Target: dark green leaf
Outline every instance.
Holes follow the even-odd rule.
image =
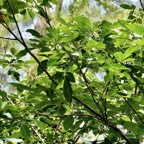
[[[41,64],[45,70],[46,68],[47,70],[48,64],[48,60],[43,60],[42,62],[41,60]],[[37,69],[37,75],[39,75],[43,73],[44,72],[40,65],[39,65]]]
[[[15,56],[16,50],[15,48],[11,48],[10,50],[13,56],[14,54]]]
[[[70,82],[75,82],[75,80],[74,76],[71,72],[67,72],[66,74],[68,79],[69,79]]]
[[[28,29],[27,32],[31,33],[32,35],[38,38],[42,37],[41,36],[36,30],[32,29]]]
[[[74,118],[72,117],[66,117],[64,120],[63,125],[65,130],[67,130],[71,128],[73,126],[74,122]]]
[[[27,50],[26,51],[25,49],[20,51],[14,56],[18,57],[16,58],[19,59],[27,54]]]
[[[120,6],[125,9],[135,9],[135,6],[134,5],[122,4]]]
[[[14,82],[10,83],[10,84],[15,87],[20,91],[26,90],[30,90],[31,88],[28,86],[18,83],[15,83]]]
[[[31,136],[30,132],[31,133],[28,125],[24,124],[22,124],[20,129],[21,137],[25,138],[26,139],[30,139],[30,134]]]
[[[72,101],[72,89],[69,79],[66,77],[65,76],[63,87],[63,93],[66,100],[71,103]]]

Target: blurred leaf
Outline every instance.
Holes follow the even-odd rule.
[[[74,76],[71,72],[67,72],[66,74],[68,79],[69,79],[70,82],[75,82],[75,80]]]
[[[98,42],[93,40],[89,40],[91,41],[88,41],[86,45],[88,50],[90,51],[90,50],[94,49],[98,50],[103,49],[105,48],[105,44],[101,43],[103,42]]]
[[[122,4],[120,6],[125,9],[135,9],[135,6],[134,5]]]
[[[144,27],[138,24],[132,23],[134,24],[129,24],[128,26],[129,30],[133,32],[142,36],[144,36]]]
[[[45,70],[47,69],[48,65],[48,60],[44,60],[40,62],[42,63],[41,64]],[[39,75],[43,73],[44,72],[40,65],[38,65],[37,71],[37,75]]]
[[[16,58],[19,59],[27,54],[27,50],[26,51],[25,49],[20,51],[14,56],[18,57]]]
[[[114,55],[116,60],[120,62],[124,60],[125,58],[123,53],[121,52],[116,52]]]
[[[29,128],[28,125],[24,124],[22,124],[20,128],[21,137],[23,137],[25,139],[30,139],[30,137],[31,133]]]
[[[16,49],[12,47],[10,50],[13,56],[14,55],[16,54]]]
[[[66,76],[64,80],[63,89],[63,93],[66,100],[71,103],[72,101],[72,88],[69,80],[67,76]]]
[[[27,29],[27,32],[31,33],[32,35],[38,38],[42,37],[41,36],[36,30],[32,29]]]
[[[15,87],[20,91],[26,90],[30,90],[32,89],[28,86],[18,83],[11,82],[10,84]]]
[[[72,127],[74,123],[74,118],[72,117],[66,117],[64,120],[63,124],[64,128],[66,131]]]

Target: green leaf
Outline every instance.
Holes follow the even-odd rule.
[[[32,35],[38,38],[42,37],[41,36],[36,30],[32,29],[27,29],[27,32],[31,33]]]
[[[12,47],[10,50],[12,55],[15,55],[16,53],[16,49]]]
[[[9,70],[8,73],[8,75],[13,75],[18,82],[20,79],[20,74],[18,72],[11,70]]]
[[[28,125],[24,124],[22,124],[20,129],[21,137],[25,138],[26,139],[30,139],[30,137],[31,133]]]
[[[135,45],[137,46],[131,46],[125,51],[124,55],[124,59],[126,59],[128,57],[134,52],[140,49],[142,47]]]
[[[74,118],[72,117],[66,117],[64,120],[63,125],[65,130],[67,131],[68,130],[73,126],[74,122]]]
[[[7,93],[4,91],[0,90],[0,96],[4,97],[3,98],[7,96]]]
[[[68,79],[69,79],[70,82],[75,82],[75,78],[73,74],[74,73],[68,72],[66,74]]]
[[[118,20],[119,24],[128,30],[129,30],[127,21],[123,20]]]
[[[17,83],[11,82],[13,83],[8,83],[15,87],[20,91],[26,90],[30,90],[32,89],[28,86],[18,83]]]
[[[65,25],[67,24],[65,20],[59,17],[57,17],[56,20],[62,24]]]
[[[134,5],[122,4],[120,6],[125,9],[135,9],[135,6]]]
[[[2,114],[5,115],[7,118],[12,119],[13,118],[11,114],[8,112]]]
[[[85,28],[89,29],[91,27],[91,23],[89,19],[86,17],[82,16],[78,16],[73,19],[77,22],[77,23],[79,27]]]
[[[125,121],[124,124],[125,128],[126,128],[133,131],[135,133],[137,133],[138,128],[138,124],[130,121]]]
[[[16,58],[19,59],[27,54],[27,50],[26,51],[25,49],[20,51],[14,56],[18,57]]]
[[[121,119],[125,121],[129,121],[130,122],[131,121],[129,117],[127,116],[121,116]]]
[[[59,33],[58,29],[54,28],[47,28],[47,31],[50,33],[51,37],[55,39],[56,41],[58,39]]]
[[[29,5],[25,2],[20,0],[15,0],[14,2],[13,0],[9,0],[9,4],[7,3],[7,1],[4,1],[4,4],[3,7],[8,10],[7,10],[11,14],[11,6],[15,15],[16,14],[20,12],[20,10],[22,11],[23,10]],[[9,5],[10,4],[10,5]]]
[[[48,61],[48,60],[43,60],[42,62],[41,60],[41,64],[45,70],[46,68],[47,70],[48,64],[47,65]],[[40,65],[39,65],[37,69],[37,75],[39,75],[43,73],[44,72]]]
[[[72,101],[72,88],[69,80],[67,76],[66,76],[64,80],[63,89],[63,93],[66,100],[71,103]]]
[[[124,54],[121,52],[116,52],[114,55],[116,60],[120,62],[124,60],[125,58],[124,59]]]
[[[0,57],[0,65],[2,65],[6,63],[8,64],[10,62],[8,60],[2,59]]]
[[[93,40],[89,40],[86,45],[87,48],[86,49],[90,51],[90,50],[94,49],[98,50],[103,49],[105,48],[105,44],[101,43],[103,42],[98,42]]]
[[[35,12],[30,9],[28,9],[28,13],[31,19],[34,20],[35,16],[36,16]],[[33,0],[32,1],[33,3]]]
[[[134,24],[129,24],[128,26],[129,30],[131,30],[133,32],[142,36],[144,36],[144,27],[141,25],[133,23]]]

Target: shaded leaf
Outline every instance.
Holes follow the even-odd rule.
[[[26,90],[30,90],[32,89],[28,86],[18,83],[15,83],[14,82],[10,83],[10,84],[15,87],[20,91]]]
[[[42,35],[38,34],[40,33],[33,29],[29,29],[26,31],[32,34],[32,35],[38,38],[42,37],[40,36]]]
[[[69,79],[66,77],[65,76],[63,87],[63,93],[66,100],[71,103],[72,101],[72,89]]]
[[[66,74],[68,79],[69,79],[70,82],[75,82],[75,78],[73,74],[74,73],[68,72]]]
[[[20,51],[14,56],[18,57],[16,58],[19,59],[27,54],[27,50],[26,51],[25,49]]]
[[[67,130],[71,128],[73,126],[74,122],[74,118],[72,117],[66,117],[64,120],[63,125],[65,130]]]
[[[45,70],[46,69],[47,69],[48,64],[47,66],[48,60],[43,60],[42,62],[41,60],[41,64]],[[44,72],[40,65],[39,65],[37,69],[37,75],[39,75],[43,73]]]
[[[125,9],[135,9],[135,6],[134,5],[122,4],[120,6]]]
[[[30,133],[31,133],[29,128],[28,125],[24,124],[22,124],[20,129],[21,137],[26,138],[24,139],[29,139],[30,137]]]

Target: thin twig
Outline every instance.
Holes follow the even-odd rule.
[[[89,85],[89,82],[86,77],[84,73],[83,73],[81,68],[80,67],[76,57],[74,57],[64,48],[63,48],[67,53],[71,59],[74,59],[78,67],[78,69],[83,78],[85,82],[85,84],[90,93],[93,100],[96,105],[101,113],[103,117],[104,117],[104,116],[103,112],[98,103],[95,99],[94,97],[95,95],[92,89]]]
[[[44,141],[40,135],[37,131],[38,130],[34,130],[36,129],[32,126],[31,127],[34,132],[38,137],[40,142],[42,142],[42,144],[46,143]]]
[[[10,38],[2,37],[0,36],[1,39],[12,40],[18,40],[14,38]]]
[[[140,1],[140,4],[143,10],[144,10],[144,6],[143,5],[142,0],[138,0]]]
[[[9,4],[13,17],[16,24],[17,29],[19,33],[21,40],[18,38],[17,37],[9,28],[8,30],[20,43],[24,46],[27,51],[35,60],[41,68],[49,78],[56,86],[57,84],[51,76],[43,66],[41,63],[34,54],[30,51],[25,42],[22,35],[17,21],[14,14],[13,9],[11,6],[11,5],[8,0],[7,1],[8,5]]]
[[[131,105],[126,98],[123,98],[126,103],[130,108],[137,116],[142,123],[143,125],[144,123],[144,122],[142,118],[141,117],[137,112]],[[114,81],[115,83],[119,91],[120,91],[120,89],[115,80]]]
[[[104,116],[103,112],[98,103],[95,99],[94,97],[95,95],[93,91],[89,85],[89,83],[85,75],[82,71],[76,58],[75,57],[77,65],[80,72],[84,79],[86,85],[91,95],[94,102],[97,106],[102,115]]]
[[[46,10],[44,10],[37,4],[35,0],[34,1],[34,2],[38,9],[41,10],[42,14],[43,13],[45,19],[49,26],[50,27],[52,28],[52,26],[50,22],[49,17],[47,13],[45,5],[44,8]]]
[[[74,139],[74,140],[73,144],[76,144],[80,137],[80,135],[81,131],[85,128],[89,121],[90,119],[91,121],[91,118],[86,121],[88,122],[85,122],[85,123],[80,129]]]
[[[86,117],[95,118],[95,116],[86,114],[74,114],[60,115],[61,116],[57,115],[59,116],[54,116],[46,113],[36,112],[34,110],[34,113],[36,113],[40,115],[51,117],[53,117],[62,118],[71,116],[74,117]]]
[[[109,122],[105,124],[109,125],[108,126],[112,128],[121,135],[122,138],[126,140],[127,143],[125,144],[132,144],[130,140],[124,135],[126,134],[122,134],[124,133],[118,128],[111,123]]]
[[[107,120],[107,101],[105,97],[104,102],[104,111],[105,117]],[[106,86],[103,91],[102,96],[104,93],[104,91],[106,96],[108,93],[108,87],[110,84],[110,80],[106,85]]]
[[[47,75],[56,86],[57,84],[50,75],[44,68],[41,64],[39,60],[35,57],[28,48],[23,38],[20,30],[16,19],[12,8],[8,0],[7,1],[10,7],[12,14],[18,30],[19,34],[21,39],[17,38],[17,36],[8,28],[4,25],[9,32],[22,44],[28,52],[36,61],[42,69]],[[104,117],[99,114],[94,110],[87,105],[76,97],[73,96],[73,99],[77,101],[78,103],[82,105],[87,109],[91,112],[90,113],[94,114],[95,118],[98,118],[96,119],[102,122],[102,123],[107,125],[112,128],[120,134],[127,142],[129,144],[131,143],[127,137],[123,134],[121,130],[116,127],[112,124],[107,121]],[[41,137],[33,127],[33,129],[34,131],[41,141],[43,143],[44,143],[43,139]]]
[[[127,144],[131,144],[130,140],[124,135],[126,134],[122,134],[124,133],[118,128],[111,123],[106,119],[104,118],[95,111],[88,106],[83,102],[77,98],[78,97],[73,96],[73,99],[76,100],[76,101],[84,106],[86,107],[84,108],[87,108],[90,112],[91,113],[95,115],[95,119],[96,117],[97,119],[98,120],[105,125],[109,126],[110,127],[120,134],[121,137],[125,140],[126,140]]]

